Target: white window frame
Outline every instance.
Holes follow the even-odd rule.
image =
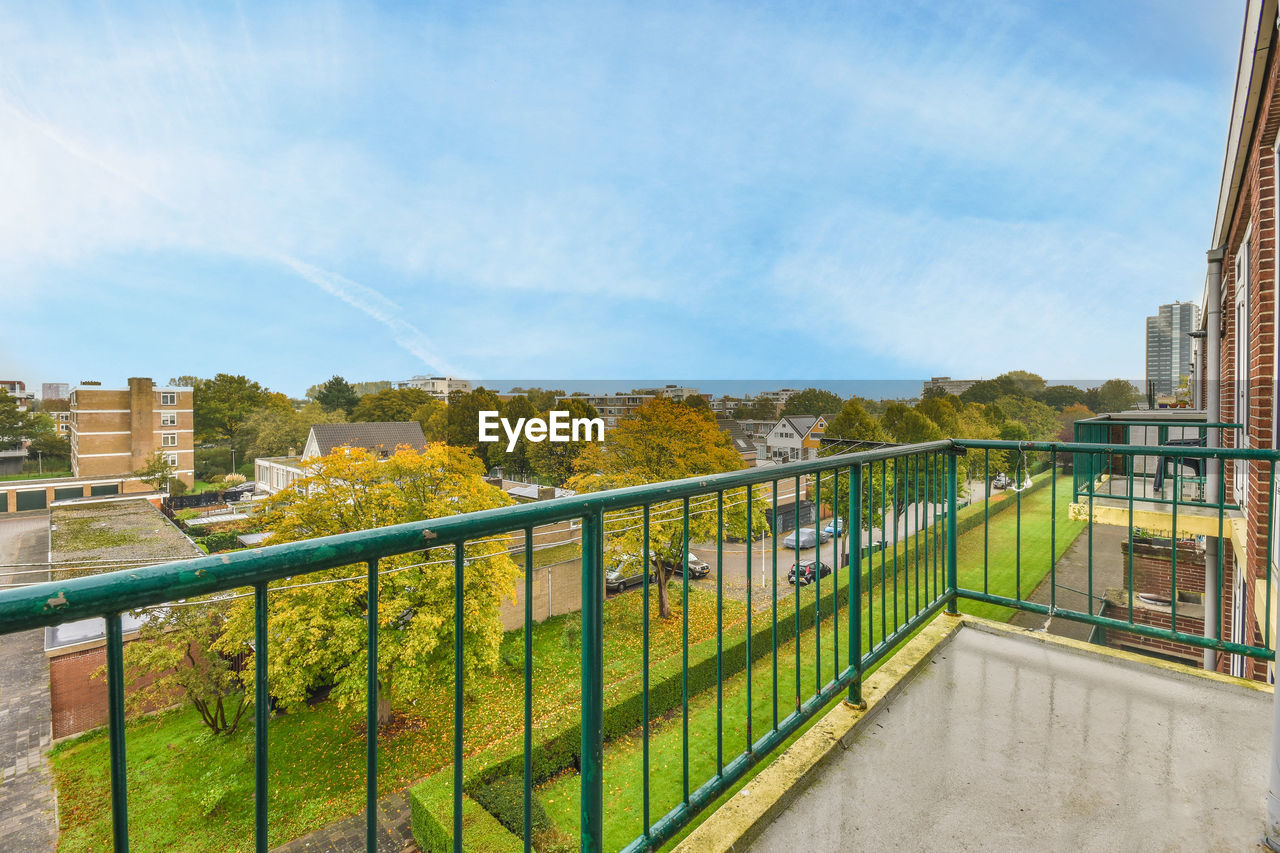
[[[177,392],[166,392],[162,391],[160,394],[160,404],[163,406],[173,406],[177,405]]]
[[[160,414],[161,420],[160,422],[162,427],[177,426],[177,416],[176,412],[164,412]]]
[[[1252,227],[1251,222],[1246,228],[1240,247],[1235,256],[1234,267],[1234,336],[1235,394],[1234,414],[1235,422],[1241,424],[1236,445],[1240,448],[1249,448],[1249,355],[1250,345],[1249,322],[1250,260],[1250,242]],[[1247,505],[1248,462],[1236,459],[1233,463],[1233,497],[1235,502],[1243,508]]]
[[[164,453],[164,459],[166,464],[175,467],[178,465],[178,453]]]
[[[178,447],[178,438],[177,433],[162,433],[161,440],[161,447]]]

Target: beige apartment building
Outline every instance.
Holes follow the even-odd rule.
[[[151,378],[130,378],[126,389],[113,389],[89,385],[77,386],[70,395],[70,431],[72,472],[77,477],[95,477],[124,474],[142,468],[156,451],[163,453],[176,468],[176,476],[189,486],[194,485],[193,413],[192,389],[188,387],[157,387]]]

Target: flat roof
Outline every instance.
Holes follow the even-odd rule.
[[[144,499],[128,499],[105,502],[71,503],[55,506],[51,509],[50,556],[54,564],[67,565],[83,564],[82,574],[94,574],[105,570],[103,564],[115,569],[136,565],[145,565],[204,555],[193,543],[149,501]],[[59,577],[69,577],[76,573],[59,573]]]
[[[932,649],[842,740],[847,749],[835,749],[791,789],[794,798],[746,849],[761,853],[848,849],[1077,850],[1255,850],[1263,827],[1271,739],[1272,691],[1175,667],[1154,665],[1066,641],[1047,641],[1005,630],[964,628]]]

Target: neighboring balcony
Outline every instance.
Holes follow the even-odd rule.
[[[1271,610],[1241,634],[1232,622],[1206,626],[1203,598],[1216,587],[1202,562],[1198,624],[1180,535],[1173,533],[1164,619],[1146,618],[1129,549],[1128,601],[1108,610],[1098,555],[1136,537],[1130,522],[1109,543],[1089,502],[1156,503],[1154,483],[1139,497],[1098,492],[1103,461],[1126,482],[1157,449],[1107,438],[1100,444],[948,440],[875,450],[533,503],[0,592],[0,634],[97,617],[106,622],[113,846],[126,850],[132,822],[146,822],[149,791],[137,789],[124,714],[122,613],[239,589],[254,597],[255,650],[271,655],[271,584],[342,566],[364,587],[370,649],[397,621],[377,616],[381,559],[427,551],[454,580],[454,646],[441,674],[453,698],[428,710],[451,736],[452,763],[427,769],[410,793],[415,838],[426,851],[650,850],[681,837],[687,850],[966,849],[1248,849],[1271,819],[1264,810],[1273,703],[1270,686],[1180,665],[1184,649],[1265,675],[1275,658]],[[478,727],[464,668],[464,583],[473,556],[500,542],[532,542],[534,528],[563,521],[580,531],[581,553],[580,682],[557,688],[555,708],[538,685],[548,646],[535,646],[533,630],[514,631],[515,659],[489,678],[510,693],[511,712]],[[254,796],[239,817],[245,848],[269,849],[278,787],[266,659],[254,659]],[[683,572],[669,581],[676,614],[660,620],[652,575],[642,570],[639,588],[605,598],[607,558],[624,544],[646,567],[662,536],[712,567],[705,579]],[[376,847],[379,783],[378,691],[370,689],[361,750],[368,850]],[[1280,453],[1184,446],[1177,456],[1272,468]],[[1008,471],[1018,487],[962,507],[964,484]],[[520,593],[532,626],[533,550],[512,551],[526,569]],[[817,546],[795,552],[783,545],[789,530],[812,524]],[[1169,513],[1196,510],[1176,474]],[[812,583],[796,587],[786,581],[792,563],[813,564]],[[1081,627],[1088,642],[1051,636],[1045,624]],[[1147,567],[1147,583],[1166,583],[1157,560]],[[732,517],[745,517],[751,533],[735,537]],[[802,525],[800,494],[818,517]],[[1268,603],[1276,596],[1269,579],[1255,594]],[[795,514],[787,523],[767,511],[775,505]],[[1092,461],[1081,492],[1081,460]]]

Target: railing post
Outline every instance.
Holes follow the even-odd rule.
[[[958,614],[957,601],[957,543],[956,528],[957,506],[957,473],[956,448],[947,453],[947,512],[946,516],[947,534],[947,601],[946,612],[953,615]]]
[[[603,849],[603,641],[603,513],[598,509],[583,518],[582,535],[582,592],[581,673],[580,849],[589,853],[600,853]]]
[[[856,675],[850,684],[847,700],[850,704],[860,707],[864,706],[861,694],[862,649],[861,644],[861,569],[863,561],[862,532],[862,466],[860,462],[850,467],[849,503],[849,524],[848,528],[849,548],[848,660]]]
[[[1269,777],[1269,787],[1266,797],[1266,821],[1264,843],[1271,850],[1280,852],[1280,689],[1277,689],[1273,702],[1273,725]],[[1280,596],[1280,584],[1273,590],[1273,595]],[[1280,659],[1273,670],[1280,673]],[[1266,570],[1270,573],[1271,567],[1267,566]]]
[[[109,737],[113,849],[119,853],[128,853],[128,803],[125,736],[123,644],[121,618],[119,612],[106,616],[106,637],[108,688],[108,719]]]

